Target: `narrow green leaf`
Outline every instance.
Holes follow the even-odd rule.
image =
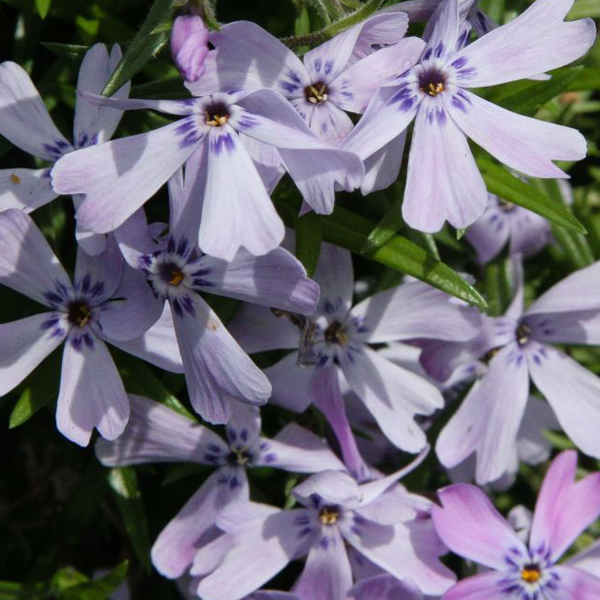
[[[488,305],[488,314],[494,317],[501,316],[507,309],[512,299],[513,295],[510,274],[510,261],[506,259],[500,259],[490,263],[485,267],[484,276],[484,286],[486,298]]]
[[[508,96],[502,99],[499,103],[503,108],[529,116],[535,115],[539,108],[566,90],[582,73],[584,67],[578,66],[561,69],[553,73],[550,80],[539,82],[532,85],[524,90]]]
[[[600,17],[600,3],[596,0],[577,0],[567,16],[567,20],[574,20],[587,17],[594,18]]]
[[[127,48],[126,52],[109,79],[103,91],[103,95],[110,96],[144,67],[169,41],[169,32],[161,29],[171,19],[173,11],[173,0],[155,0],[147,16],[139,30]]]
[[[504,168],[486,159],[478,158],[477,162],[489,192],[496,195],[505,200],[521,206],[534,212],[561,226],[578,233],[586,233],[585,228],[569,211],[566,207],[560,205],[531,185],[512,175]]]
[[[398,199],[392,205],[369,234],[362,250],[362,253],[367,254],[374,252],[394,237],[402,227],[404,223],[401,212],[401,199]]]
[[[39,15],[42,19],[45,19],[49,11],[51,6],[52,0],[35,0],[36,9]]]
[[[128,561],[124,561],[106,575],[98,580],[90,581],[68,588],[60,594],[60,600],[107,600],[110,595],[119,587],[126,577],[128,566]]]
[[[574,81],[569,85],[568,90],[573,91],[579,91],[596,90],[600,89],[600,70],[596,68],[583,68],[582,71],[575,81]]]
[[[72,567],[63,567],[54,574],[51,580],[51,584],[54,590],[58,591],[59,593],[89,581],[89,578],[79,571]]]
[[[138,560],[140,564],[147,573],[151,573],[150,556],[150,542],[147,522],[140,492],[137,483],[136,472],[130,467],[111,468],[108,478],[109,484],[113,492],[120,512],[124,522],[126,531]]]
[[[0,600],[44,600],[48,597],[50,586],[45,583],[37,583],[27,584],[15,582],[0,581]]]
[[[85,45],[67,44],[51,42],[40,42],[41,45],[57,55],[81,60],[89,48],[89,46]]]
[[[321,217],[312,211],[297,218],[296,227],[296,256],[304,266],[309,276],[312,277],[315,271],[320,253],[322,238]]]
[[[460,229],[456,229],[455,234],[456,232],[456,237],[457,241],[460,241],[466,232],[466,228],[458,228]]]

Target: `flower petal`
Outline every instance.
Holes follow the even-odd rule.
[[[584,55],[594,42],[596,30],[594,23],[591,19],[584,19],[568,22],[563,21],[573,4],[573,0],[537,0],[526,10],[510,22],[491,31],[466,47],[453,58],[455,63],[460,61],[462,71],[468,68],[468,75],[461,84],[471,87],[484,87],[530,77],[565,65]]]
[[[55,161],[64,153],[72,150],[72,146],[63,136],[54,124],[43,101],[29,76],[24,69],[14,62],[7,61],[0,64],[0,133],[15,145],[30,154],[51,161]]]
[[[44,237],[31,218],[23,212],[17,209],[9,209],[0,214],[0,283],[9,287],[45,305],[52,303],[52,299],[47,298],[49,293],[59,292],[62,300],[71,288],[70,280]],[[58,284],[61,290],[56,290]]]
[[[460,29],[459,6],[459,0],[446,0],[439,4],[428,25],[430,31],[426,49],[423,54],[422,62],[426,63],[438,59],[446,59],[454,53],[456,48]]]
[[[128,395],[131,410],[129,420],[123,433],[114,441],[98,439],[95,448],[98,459],[106,466],[124,466],[157,462],[193,462],[214,465],[215,461],[206,457],[212,455],[225,457],[229,452],[229,448],[221,438],[209,429],[179,414],[163,405],[138,395]]]
[[[189,295],[189,300],[193,307],[193,315],[184,312],[182,316],[174,315],[174,325],[183,361],[188,389],[193,407],[207,421],[213,423],[225,423],[229,418],[229,396],[244,402],[255,404],[264,404],[271,395],[271,386],[267,378],[242,350],[231,336],[214,311],[197,294]]]
[[[53,191],[48,169],[6,169],[0,171],[0,212],[13,207],[26,212],[30,212],[46,204],[56,198],[58,194]]]
[[[82,343],[76,347],[70,337],[64,347],[61,375],[61,381],[57,405],[56,421],[58,430],[69,439],[82,446],[86,446],[89,442],[92,430],[97,428],[102,437],[112,441],[123,432],[129,417],[129,402],[121,378],[104,342],[98,338],[92,337],[92,344]]]
[[[506,586],[506,573],[502,571],[494,571],[488,572],[480,573],[457,582],[444,596],[444,600],[489,600],[492,598],[499,598],[498,594],[503,594],[503,591]]]
[[[426,232],[435,232],[440,230],[446,220],[456,228],[464,228],[472,224],[484,211],[487,204],[488,193],[468,145],[465,135],[449,115],[444,107],[427,99],[421,106],[416,120],[409,157],[406,187],[402,211],[405,221],[413,228]]]
[[[552,160],[580,160],[586,156],[586,141],[582,134],[575,129],[524,116],[497,106],[467,91],[463,90],[448,103],[448,109],[453,118],[463,132],[500,161],[510,167],[530,176],[546,178],[565,177],[565,173],[553,164]]]
[[[344,320],[351,306],[354,287],[354,275],[351,255],[349,251],[327,243],[323,243],[314,277],[315,281],[319,284],[321,292],[317,312],[328,315],[331,320],[337,318]]]
[[[47,325],[54,320],[54,314],[46,312],[9,323],[0,324],[0,397],[14,388],[30,373],[54,350],[63,342],[66,335],[66,331],[53,328]]]
[[[298,352],[292,352],[274,365],[265,369],[265,373],[272,385],[273,390],[271,402],[288,410],[300,413],[305,411],[308,406],[314,401],[311,391],[311,382],[315,368],[298,366]]]
[[[414,418],[416,414],[430,414],[444,405],[440,391],[425,379],[388,361],[366,346],[361,350],[342,357],[341,364],[345,377],[353,390],[366,406],[376,420],[386,437],[396,446],[408,452],[417,453],[426,446],[426,435],[416,424]]]
[[[344,471],[324,471],[313,475],[292,489],[292,495],[301,503],[306,506],[313,508],[317,505],[338,505],[348,508],[352,508],[358,505],[361,496],[359,486],[350,474]],[[318,497],[317,501],[314,497]]]
[[[465,237],[475,249],[477,253],[477,259],[480,264],[485,264],[498,255],[508,240],[511,232],[508,216],[500,209],[494,199],[490,199],[488,206],[483,215],[468,228]]]
[[[74,137],[75,145],[80,148],[97,143],[105,142],[111,138],[121,119],[123,111],[113,108],[100,106],[91,103],[82,96],[82,92],[100,94],[113,71],[122,57],[122,53],[118,44],[114,45],[109,57],[107,47],[103,44],[95,44],[86,52],[80,68],[78,79],[74,123]],[[132,83],[128,81],[114,94],[114,98],[127,98]]]
[[[175,171],[191,155],[200,139],[192,136],[194,117],[189,117],[152,131],[85,148],[68,154],[57,162],[51,173],[55,191],[64,194],[86,194],[86,198],[77,213],[77,218],[84,227],[98,233],[105,233],[116,229],[162,186]]]
[[[423,600],[423,596],[420,590],[410,580],[400,581],[394,577],[386,574],[381,574],[358,582],[350,591],[349,596],[356,600],[397,600],[401,598],[403,600]]]
[[[552,569],[560,578],[559,582],[555,589],[547,588],[544,592],[548,600],[563,600],[566,598],[570,598],[578,600],[596,600],[600,595],[600,578],[580,569],[564,565],[558,565]]]
[[[562,428],[582,452],[600,458],[600,441],[596,433],[600,423],[600,378],[563,353],[549,346],[539,346],[536,352],[531,352],[528,357],[529,367],[533,381],[538,389],[546,398],[553,409]]]
[[[505,570],[507,565],[506,558],[512,555],[524,558],[529,556],[528,551],[506,520],[498,512],[483,491],[471,484],[455,484],[437,491],[442,507],[433,504],[432,516],[436,531],[444,543],[454,552],[465,558],[494,569]],[[457,528],[456,523],[461,523],[461,527]]]
[[[394,183],[398,178],[401,164],[397,157],[403,156],[406,137],[406,131],[383,146],[364,160],[365,168],[365,176],[360,188],[362,195],[365,196],[375,191],[385,189]]]

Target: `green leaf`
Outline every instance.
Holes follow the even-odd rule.
[[[0,581],[0,600],[45,600],[48,596],[50,589],[50,585],[43,583],[24,583]]]
[[[85,45],[67,44],[51,42],[40,42],[40,44],[58,56],[64,56],[77,59],[82,59],[90,46]]]
[[[506,259],[500,259],[486,265],[484,273],[484,286],[486,298],[488,305],[488,315],[495,317],[503,315],[510,304],[513,297],[513,292],[511,283],[510,260]]]
[[[322,238],[322,229],[320,216],[311,211],[302,216],[298,217],[296,223],[296,256],[305,268],[309,277],[312,277],[315,271],[320,253]]]
[[[124,561],[106,575],[98,580],[85,582],[68,588],[60,594],[60,600],[108,600],[109,596],[119,587],[124,580],[127,573],[128,565],[128,561]]]
[[[486,159],[478,158],[477,162],[489,192],[498,196],[503,199],[528,209],[563,227],[578,233],[586,233],[586,229],[571,213],[566,207],[560,205],[531,185],[512,175],[504,168]]]
[[[393,238],[404,225],[404,221],[402,217],[401,210],[402,201],[400,199],[392,203],[393,204],[380,220],[375,228],[370,232],[362,249],[362,253],[367,254],[374,252]]]
[[[600,70],[597,68],[583,68],[578,78],[569,85],[568,90],[573,91],[577,91],[596,90],[600,89]]]
[[[171,19],[173,11],[173,0],[155,0],[147,16],[139,30],[127,48],[126,52],[109,79],[103,91],[103,95],[110,96],[142,69],[169,41],[169,32],[161,29]]]
[[[530,116],[534,115],[539,109],[542,106],[566,90],[582,73],[584,67],[579,66],[561,69],[552,73],[552,79],[536,83],[521,91],[510,95],[499,101],[499,105],[506,109],[525,115]]]
[[[50,9],[51,4],[53,0],[35,0],[36,9],[41,18],[45,19]]]
[[[111,468],[108,478],[108,482],[114,494],[120,512],[124,522],[126,531],[136,556],[140,564],[147,573],[151,573],[150,556],[150,542],[147,522],[145,512],[137,482],[136,472],[130,467]]]

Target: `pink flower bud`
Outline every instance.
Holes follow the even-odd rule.
[[[171,35],[171,47],[173,59],[183,78],[187,81],[192,82],[197,81],[204,71],[204,62],[208,52],[208,39],[209,33],[201,18],[195,15],[178,16],[173,23]]]

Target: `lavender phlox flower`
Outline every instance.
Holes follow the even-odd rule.
[[[595,432],[600,425],[600,379],[553,344],[597,344],[600,337],[600,296],[597,291],[600,280],[600,262],[570,275],[544,293],[525,311],[523,304],[523,284],[521,268],[516,270],[517,290],[515,298],[503,317],[484,319],[486,332],[481,338],[485,343],[479,346],[480,356],[489,359],[488,370],[469,392],[438,438],[436,450],[441,463],[450,468],[460,463],[475,451],[477,457],[477,482],[483,483],[495,480],[508,469],[514,456],[516,437],[523,420],[529,394],[529,377],[552,408],[561,427],[579,449],[592,456],[600,456],[600,443]]]
[[[342,463],[316,435],[293,423],[289,424],[272,440],[260,436],[261,420],[258,408],[237,403],[233,405],[231,418],[225,429],[226,440],[212,431],[164,406],[139,396],[131,395],[131,417],[122,435],[112,443],[100,439],[96,445],[96,453],[100,461],[106,466],[120,466],[161,462],[188,462],[211,466],[216,469],[161,533],[152,547],[152,559],[155,566],[162,574],[170,578],[178,578],[188,569],[198,548],[211,537],[217,515],[230,503],[250,501],[246,469],[254,467],[272,467],[294,472],[312,473],[328,469],[343,469]]]
[[[122,116],[122,110],[101,107],[91,103],[82,96],[81,91],[99,94],[122,56],[119,46],[115,44],[109,54],[104,44],[95,44],[85,54],[79,72],[72,144],[62,135],[53,122],[41,97],[25,70],[14,62],[5,62],[0,65],[0,133],[23,151],[53,164],[64,155],[72,151],[106,141],[112,136]],[[51,188],[50,168],[36,169],[18,169],[0,170],[0,211],[9,208],[16,208],[30,212],[56,198],[59,194]],[[76,233],[78,239],[87,250],[97,254],[105,248],[103,240],[78,227]],[[115,98],[127,98],[131,84],[126,83],[115,94]],[[74,197],[75,207],[81,203],[81,198]]]
[[[238,600],[270,579],[291,561],[307,554],[307,562],[292,591],[305,600],[343,600],[354,582],[346,548],[347,544],[391,574],[400,579],[411,577],[422,590],[431,593],[442,593],[453,583],[454,575],[437,560],[444,549],[437,540],[429,519],[403,519],[401,515],[390,521],[384,517],[378,519],[378,510],[370,511],[375,502],[381,508],[386,490],[424,458],[425,453],[406,468],[383,479],[359,486],[348,474],[337,471],[326,471],[312,476],[291,491],[302,508],[274,512],[265,517],[241,523],[198,552],[191,573],[205,575],[198,587],[198,594],[206,600]],[[210,565],[210,570],[203,566],[204,560]],[[218,559],[213,558],[220,552]]]
[[[364,174],[362,163],[354,154],[337,149],[315,137],[302,119],[282,96],[268,89],[250,93],[242,92],[176,101],[156,100],[118,100],[96,96],[86,96],[103,105],[125,109],[152,109],[183,117],[175,122],[155,130],[88,148],[63,157],[52,171],[53,185],[58,192],[86,194],[86,199],[77,212],[78,222],[92,230],[101,233],[114,230],[150,197],[185,163],[186,167],[186,183],[196,207],[194,216],[198,243],[203,252],[230,261],[241,247],[256,255],[265,254],[278,246],[284,237],[284,226],[253,163],[246,143],[246,139],[278,151],[288,171],[308,203],[317,212],[331,212],[334,200],[334,184],[349,190],[358,186]]]
[[[491,570],[460,581],[443,596],[443,600],[471,600],[477,598],[527,600],[539,599],[552,600],[596,600],[600,595],[600,578],[569,564],[557,565],[558,561],[579,534],[600,516],[600,473],[591,474],[576,483],[577,452],[564,450],[552,463],[543,481],[534,512],[528,543],[523,542],[497,511],[483,492],[474,486],[467,484],[457,484],[444,488],[438,492],[442,507],[434,506],[432,514],[437,532],[448,547],[459,555],[483,565]]]
[[[307,277],[305,269],[293,255],[280,247],[258,258],[241,249],[230,263],[205,255],[196,247],[195,235],[189,235],[194,226],[186,217],[189,198],[184,189],[181,172],[170,180],[169,188],[171,201],[171,224],[168,235],[153,241],[142,221],[132,223],[120,235],[121,245],[129,247],[126,252],[129,262],[135,261],[146,277],[156,297],[156,304],[161,307],[168,303],[183,363],[187,386],[192,405],[203,418],[213,423],[226,423],[229,417],[230,399],[256,404],[264,404],[271,395],[271,386],[267,378],[233,339],[217,315],[199,294],[206,292],[302,313],[313,313],[319,294],[319,286]]]
[[[174,20],[171,33],[171,50],[174,63],[185,80],[193,82],[198,80],[205,70],[205,60],[208,53],[208,46],[209,32],[200,16],[196,15],[181,15]]]
[[[400,11],[374,15],[304,54],[302,60],[279,40],[254,23],[243,21],[227,24],[218,31],[211,33],[211,43],[217,48],[208,55],[206,74],[201,80],[187,86],[194,95],[203,95],[240,90],[273,89],[288,99],[316,135],[336,145],[353,129],[353,124],[346,112],[363,113],[369,101],[379,86],[390,81],[397,75],[398,68],[409,69],[417,62],[424,48],[424,42],[416,37],[403,39],[408,26],[408,17]]]
[[[358,582],[350,591],[348,595],[354,600],[423,600],[423,594],[416,585],[409,580],[405,580],[401,581],[392,576],[385,574],[381,574]]]
[[[102,255],[90,257],[82,251],[78,252],[73,284],[41,233],[29,216],[18,209],[9,209],[0,214],[0,282],[47,307],[49,311],[0,326],[0,394],[4,395],[15,387],[47,356],[65,341],[56,417],[58,429],[69,439],[81,445],[87,445],[93,428],[97,428],[103,437],[114,439],[124,430],[129,414],[129,405],[120,376],[104,341],[128,350],[129,343],[134,347],[130,351],[164,367],[171,363],[177,371],[178,356],[172,354],[172,345],[166,342],[164,350],[148,338],[141,338],[160,317],[161,307],[155,304],[152,293],[141,274],[125,264],[116,246],[110,243]]]
[[[525,258],[532,256],[544,248],[551,239],[551,230],[549,222],[544,218],[528,210],[490,194],[487,208],[483,215],[468,228],[465,237],[475,248],[479,263],[484,264],[490,261],[496,257],[508,241],[509,247],[509,255],[520,254]]]
[[[325,413],[340,443],[347,466],[359,479],[368,478],[370,470],[361,458],[349,426],[340,389],[339,379],[342,373],[350,387],[370,411],[385,435],[398,447],[408,452],[418,453],[426,444],[426,437],[414,420],[415,415],[430,414],[443,405],[442,396],[436,387],[423,378],[388,361],[373,349],[370,345],[421,337],[467,340],[477,333],[478,311],[454,301],[444,293],[420,282],[410,282],[370,297],[352,307],[353,273],[350,252],[323,243],[315,277],[321,288],[321,295],[316,313],[303,317],[245,306],[237,313],[230,325],[241,345],[249,352],[288,348],[296,350],[265,371],[273,385],[273,402],[302,413],[312,401]]]
[[[528,77],[567,64],[583,55],[595,40],[595,25],[591,19],[563,22],[574,0],[538,0],[514,20],[490,32],[465,47],[468,35],[461,34],[458,0],[445,0],[434,16],[435,24],[420,62],[405,73],[399,71],[397,80],[376,93],[360,121],[341,145],[366,160],[393,144],[416,118],[408,165],[407,179],[402,210],[404,219],[411,227],[428,232],[438,231],[445,221],[460,229],[473,223],[485,210],[488,194],[467,142],[468,137],[510,168],[533,177],[566,177],[552,160],[579,160],[587,154],[585,138],[574,129],[522,116],[499,107],[472,93],[469,89],[494,85]],[[401,154],[394,157],[396,164],[401,161]]]

